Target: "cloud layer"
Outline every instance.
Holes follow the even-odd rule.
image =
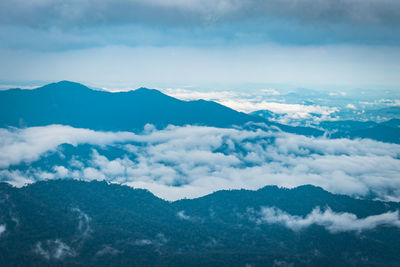
[[[366,0],[362,1],[354,0],[331,1],[327,0],[303,0],[299,1],[279,0],[252,0],[248,1],[228,0],[219,1],[213,0],[202,1],[198,0],[181,1],[175,0],[162,1],[158,0],[118,0],[114,1],[102,0],[42,0],[38,1],[2,0],[0,4],[0,47],[22,47],[28,49],[59,49],[64,50],[111,45],[145,46],[150,45],[162,46],[169,45],[220,45],[233,44],[237,45],[273,42],[296,45],[338,43],[398,45],[400,41],[399,33],[400,17],[400,4],[395,0]],[[33,37],[38,37],[42,42],[36,43]]]
[[[331,119],[331,115],[340,110],[338,108],[313,104],[306,105],[290,103],[283,103],[285,98],[276,98],[282,94],[274,89],[263,89],[259,90],[255,93],[245,92],[225,91],[203,92],[185,89],[173,89],[169,88],[161,91],[173,97],[184,100],[196,100],[201,99],[214,101],[235,110],[247,113],[262,110],[267,110],[277,114],[283,115],[279,121],[283,123],[288,123],[294,120],[303,120],[317,121]]]
[[[13,164],[18,164],[22,162],[29,162],[37,160],[43,154],[50,151],[54,151],[60,144],[70,144],[75,146],[78,144],[86,143],[95,145],[110,144],[116,142],[127,141],[131,140],[134,135],[131,133],[109,133],[97,132],[85,129],[78,129],[67,126],[53,125],[45,127],[31,127],[23,130],[19,129],[0,129],[0,149],[1,153],[0,158],[0,168],[6,168]]]
[[[332,233],[347,232],[351,231],[360,232],[373,229],[380,226],[389,226],[400,227],[399,211],[387,212],[382,214],[369,216],[364,218],[359,218],[354,214],[345,212],[343,213],[339,213],[332,211],[329,207],[323,212],[318,206],[310,213],[304,217],[291,215],[279,209],[272,207],[263,207],[260,212],[260,218],[256,219],[256,223],[280,224],[295,231],[298,231],[311,226],[314,225],[322,226],[327,230]]]
[[[71,178],[89,180],[105,180],[134,187],[148,189],[156,195],[169,200],[198,197],[223,189],[236,189],[240,188],[257,189],[267,185],[276,185],[290,188],[306,184],[318,185],[331,192],[363,197],[372,194],[381,199],[400,201],[400,145],[383,143],[365,139],[360,140],[313,138],[284,133],[261,125],[235,129],[226,129],[190,126],[182,127],[170,126],[163,130],[156,130],[150,125],[146,127],[143,133],[138,134],[123,132],[98,132],[58,125],[51,126],[20,129],[3,129],[0,133],[0,150],[1,160],[0,179],[20,186],[37,180],[61,178]],[[77,150],[66,152],[59,146],[64,143],[75,145],[91,144],[91,149],[86,154]],[[46,161],[37,161],[58,153],[62,162]],[[18,167],[24,162],[29,164],[37,162],[41,164],[26,168]],[[112,148],[119,152],[111,156],[107,151]]]
[[[190,0],[186,1],[172,0],[163,1],[159,0],[124,0],[110,1],[102,0],[98,1],[90,0],[83,1],[77,0],[71,1],[63,0],[59,1],[49,0],[32,1],[14,0],[3,0],[0,4],[0,23],[20,23],[32,26],[49,26],[53,23],[72,24],[77,25],[110,23],[114,24],[118,23],[137,22],[152,24],[173,24],[184,25],[188,23],[195,24],[222,22],[247,21],[251,18],[265,19],[282,18],[314,23],[319,22],[385,24],[399,25],[399,16],[400,4],[394,0],[367,0],[363,1],[351,0],[334,1],[322,0],[315,1],[311,0],[292,1],[286,0],[273,0],[269,1],[255,0],[248,1],[228,0],[221,1],[209,0],[204,1],[198,0]]]

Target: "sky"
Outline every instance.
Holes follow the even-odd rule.
[[[399,89],[400,82],[400,2],[395,0],[271,0],[267,1],[209,0],[114,0],[1,0],[0,6],[0,81],[2,85],[32,86],[62,80],[70,80],[101,88],[137,88],[141,86],[155,88],[188,88],[222,90],[232,89],[237,90],[272,88],[292,88],[303,87],[320,89],[345,88]]]

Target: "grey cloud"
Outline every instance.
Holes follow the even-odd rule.
[[[207,25],[218,22],[245,21],[251,18],[266,20],[273,18],[304,21],[309,22],[327,22],[341,23],[345,22],[377,24],[399,24],[400,2],[393,0],[367,0],[363,1],[351,0],[340,0],[336,1],[322,0],[303,0],[299,1],[281,0],[273,0],[269,1],[255,0],[248,1],[228,0],[221,1],[209,0],[204,1],[196,0],[183,1],[171,0],[167,1],[151,0],[106,1],[80,0],[69,1],[65,0],[58,1],[48,0],[34,1],[12,0],[3,0],[0,4],[0,19],[1,23],[22,24],[37,27],[47,27],[71,25],[79,27],[83,25],[98,24],[138,23],[184,25],[190,23],[194,24]]]
[[[102,0],[42,0],[38,1],[2,0],[0,4],[0,47],[8,49],[22,49],[46,51],[59,51],[109,46],[207,46],[221,46],[255,44],[262,44],[271,42],[300,45],[311,44],[344,44],[398,45],[400,41],[399,33],[400,17],[400,3],[395,0],[335,0],[302,0],[298,1],[282,0],[252,0],[248,1],[230,0],[219,1],[215,0],[164,1],[154,0],[118,0],[114,1]]]
[[[48,155],[49,151],[57,151],[58,146],[64,142],[62,138],[73,140],[75,145],[88,143],[95,144],[91,153],[78,160],[74,159],[62,166],[50,166],[46,169],[32,168],[20,171],[15,164],[7,169],[0,170],[1,179],[18,186],[39,180],[70,177],[75,179],[92,180],[105,180],[138,188],[146,188],[158,196],[170,200],[199,197],[223,189],[256,189],[268,185],[276,185],[290,188],[306,184],[319,186],[331,192],[361,197],[374,194],[378,199],[400,201],[400,146],[396,144],[383,143],[365,139],[354,140],[342,139],[313,138],[280,132],[271,128],[241,129],[225,129],[209,127],[188,126],[182,127],[170,126],[163,130],[156,130],[148,125],[142,134],[126,133],[107,133],[73,128],[65,126],[47,126],[38,128],[33,131],[29,128],[17,131],[9,130],[6,135],[15,148],[8,153],[1,153],[3,162],[10,162],[9,157],[16,163],[27,159],[23,153],[11,152],[25,150],[36,156],[31,160],[37,160]],[[112,146],[121,150],[121,155],[112,159],[103,154],[100,147]],[[57,135],[57,141],[44,146],[38,143],[53,140],[53,135]],[[5,141],[0,148],[0,152],[5,148],[9,149],[9,144]],[[37,134],[48,138],[37,139]],[[64,127],[66,136],[61,135]]]
[[[352,231],[356,232],[360,232],[373,229],[377,227],[384,226],[400,227],[399,211],[388,212],[376,215],[372,215],[364,218],[359,218],[354,214],[345,212],[343,213],[338,213],[333,211],[328,207],[324,212],[318,207],[314,208],[311,213],[310,213],[304,217],[291,215],[279,209],[272,207],[262,207],[259,213],[259,218],[255,219],[253,214],[250,218],[260,224],[262,223],[273,224],[280,224],[295,231],[298,231],[313,225],[318,225],[323,227],[331,233],[348,232]]]
[[[356,23],[369,23],[373,24],[378,23],[399,23],[400,5],[397,1],[389,0],[380,1],[374,0],[359,1],[355,0],[338,0],[334,1],[326,0],[305,0],[295,1],[285,0],[265,1],[257,0],[253,8],[262,7],[258,9],[261,14],[268,13],[312,22],[327,22],[331,21],[337,23],[349,22]]]
[[[78,0],[72,1],[55,1],[51,0],[33,1],[10,1],[6,0],[1,2],[0,7],[1,23],[22,24],[35,27],[67,26],[76,26],[100,24],[142,23],[155,24],[167,23],[170,24],[181,24],[206,20],[210,21],[225,14],[231,10],[238,9],[233,6],[235,1],[219,1],[219,3],[212,1],[200,1],[196,0],[186,1],[164,1],[152,0],[148,1],[138,0],[131,0],[125,1],[121,0],[113,1],[102,0],[98,1],[91,0],[83,1]]]

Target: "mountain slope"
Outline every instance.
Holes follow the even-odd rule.
[[[162,128],[170,124],[177,125],[199,125],[219,127],[229,127],[233,125],[242,125],[248,122],[261,122],[271,124],[266,120],[242,113],[214,102],[201,100],[195,101],[182,101],[166,95],[156,90],[141,88],[134,91],[114,93],[92,90],[78,83],[63,81],[32,90],[12,89],[0,92],[0,127],[14,126],[19,127],[42,126],[52,124],[62,124],[80,128],[88,128],[96,130],[121,131],[141,130],[148,123],[153,124],[157,127]],[[292,127],[271,123],[285,131],[308,135],[322,135],[321,131],[312,128]]]
[[[24,90],[14,89],[0,92],[0,103],[2,116],[0,120],[0,126],[39,126],[53,124],[64,124],[82,128],[89,128],[97,130],[123,130],[142,129],[146,123],[151,123],[161,127],[170,124],[178,125],[191,124],[196,124],[221,127],[236,124],[240,125],[252,120],[259,121],[243,113],[237,112],[219,104],[202,100],[186,102],[165,95],[158,91],[143,88],[133,91],[117,93],[112,93],[92,90],[80,84],[64,81],[58,83],[50,84],[34,90]]]
[[[197,199],[168,202],[158,198],[146,191],[103,182],[86,182],[71,180],[56,180],[45,182],[39,182],[19,189],[0,182],[0,225],[4,231],[0,235],[0,266],[41,266],[45,265],[62,266],[93,266],[98,265],[123,266],[212,266],[220,265],[241,266],[248,264],[255,266],[273,265],[279,263],[296,266],[311,265],[335,265],[358,266],[362,265],[393,266],[400,264],[400,230],[397,226],[382,225],[359,232],[355,231],[333,232],[321,225],[312,225],[300,230],[293,230],[280,223],[261,223],[258,211],[263,207],[274,207],[294,216],[304,216],[317,206],[323,208],[330,207],[341,220],[336,221],[340,224],[346,223],[341,212],[349,212],[362,219],[369,216],[398,210],[400,206],[396,203],[363,200],[332,194],[314,186],[304,186],[289,190],[275,187],[266,187],[257,191],[242,190],[222,191]]]
[[[323,121],[318,124],[313,126],[326,132],[326,136],[332,138],[348,138],[352,139],[359,138],[367,138],[379,141],[400,144],[400,120],[395,118],[400,114],[398,109],[392,107],[390,115],[394,118],[383,122],[368,121],[350,120]],[[250,113],[250,115],[270,120],[270,126],[275,123],[271,121],[276,119],[279,115],[267,110],[261,110]],[[370,115],[369,119],[374,118],[374,109],[367,111]],[[285,131],[285,127],[291,127],[280,124],[278,127]],[[303,127],[296,127],[295,128],[300,129]],[[307,127],[302,128],[305,129],[311,129]],[[375,112],[379,112],[382,110],[378,110]],[[377,114],[375,114],[378,118]]]
[[[349,120],[343,121],[331,121],[321,122],[319,126],[329,132],[331,132],[330,137],[335,138],[367,138],[379,141],[385,142],[396,143],[400,143],[400,136],[399,119],[392,119],[387,121],[379,123],[371,121],[353,121]]]

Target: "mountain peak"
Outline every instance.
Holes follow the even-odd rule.
[[[91,89],[84,85],[79,83],[64,80],[57,82],[48,84],[42,87],[38,88],[40,90],[55,90],[59,91],[68,90],[68,91],[73,90],[91,90]]]
[[[151,89],[143,87],[141,87],[137,89],[132,92],[143,94],[159,94],[166,95],[160,91],[156,89]]]
[[[190,124],[220,127],[228,127],[234,125],[241,125],[254,120],[255,117],[240,113],[218,104],[212,102],[184,101],[174,98],[154,89],[140,88],[134,91],[115,93],[93,90],[81,84],[68,81],[62,81],[46,85],[35,90],[4,93],[0,91],[0,113],[11,115],[0,118],[0,126],[19,126],[22,119],[24,126],[39,126],[51,124],[64,124],[79,128],[88,128],[96,130],[127,131],[142,129],[148,123],[161,127],[171,124],[176,125],[185,125]]]

